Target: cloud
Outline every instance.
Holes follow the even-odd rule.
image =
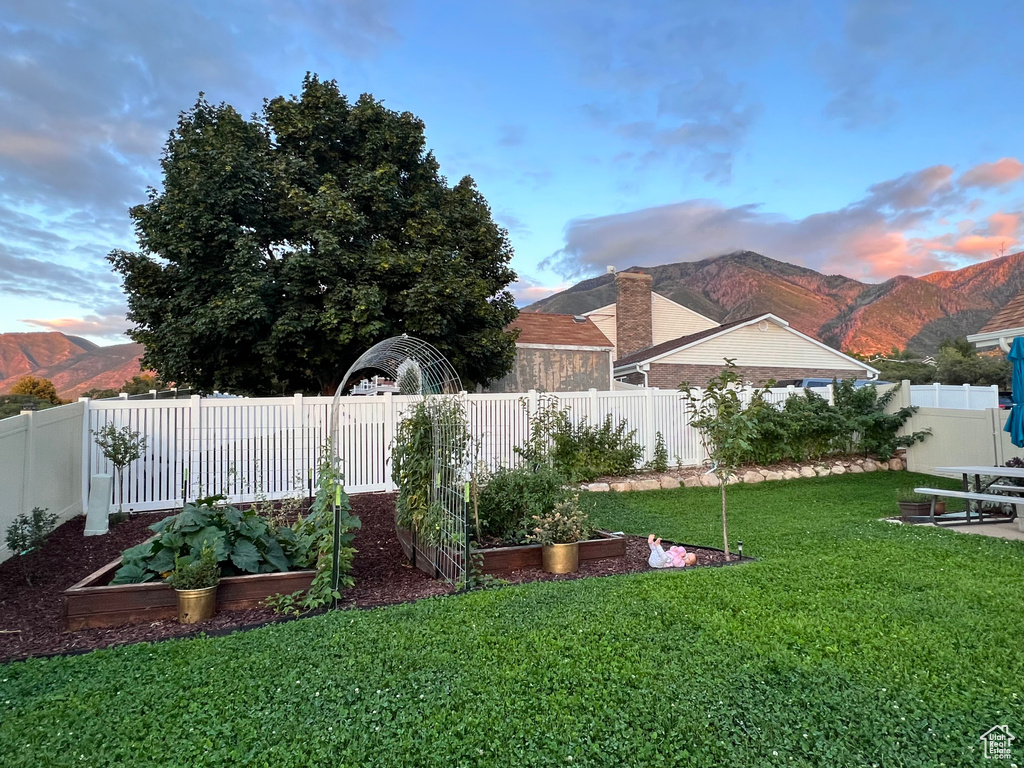
[[[992,188],[1003,187],[1019,181],[1024,175],[1024,164],[1015,158],[1006,157],[992,163],[982,163],[964,173],[958,180],[961,187]]]
[[[981,223],[961,218],[945,233],[940,222],[954,219],[967,203],[964,187],[953,181],[953,168],[937,165],[871,185],[863,198],[842,208],[796,219],[765,211],[756,203],[727,207],[713,200],[699,199],[607,216],[572,220],[566,228],[565,245],[541,264],[569,278],[592,274],[611,264],[619,268],[698,260],[741,250],[752,250],[777,259],[866,280],[881,280],[900,274],[921,274],[987,258],[1021,243],[1023,217],[1018,211],[995,211]]]
[[[521,146],[525,141],[527,130],[526,126],[522,125],[504,125],[500,127],[500,136],[498,142],[499,145],[505,147],[514,147]]]
[[[565,282],[555,285],[544,285],[539,281],[527,275],[520,274],[516,282],[510,285],[509,289],[512,293],[518,307],[533,303],[570,287],[571,283]]]
[[[130,324],[125,317],[125,312],[119,314],[103,315],[89,315],[79,318],[25,319],[21,321],[29,325],[51,331],[56,331],[66,334],[118,341],[126,341],[125,332],[130,328]]]

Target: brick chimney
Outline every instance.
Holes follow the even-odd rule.
[[[616,357],[620,358],[652,346],[652,300],[651,296],[653,277],[645,273],[619,272],[616,276],[617,297],[616,306]]]

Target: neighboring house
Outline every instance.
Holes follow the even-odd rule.
[[[991,318],[989,322],[976,334],[968,335],[967,340],[979,348],[999,347],[1003,352],[1008,353],[1013,339],[1019,336],[1024,336],[1024,292],[1021,292],[1011,300]]]
[[[491,392],[526,392],[532,389],[549,392],[582,391],[590,389],[610,390],[614,346],[588,317],[558,314],[522,313],[507,329],[520,331],[516,343],[516,357],[512,371],[503,378],[493,382],[485,390]]]
[[[815,339],[794,329],[784,320],[770,313],[735,321],[634,352],[616,361],[613,375],[617,380],[664,389],[675,388],[684,382],[701,387],[724,368],[726,358],[732,359],[742,380],[759,386],[771,380],[814,378],[876,378],[877,369],[842,353]]]
[[[623,272],[616,275],[618,294],[617,302],[585,313],[616,347],[616,357],[622,357],[637,349],[658,344],[715,327],[718,323],[651,290],[652,276],[642,273]],[[620,305],[628,307],[621,318],[625,326],[622,330],[624,343],[621,349],[618,345],[620,318],[617,309]]]

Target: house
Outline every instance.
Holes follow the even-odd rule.
[[[675,388],[683,381],[700,387],[724,368],[726,358],[734,360],[741,378],[753,384],[762,384],[770,380],[817,378],[876,378],[879,371],[866,363],[855,359],[791,327],[787,321],[768,312],[720,325],[712,324],[694,332],[659,342],[655,336],[654,310],[657,300],[651,297],[651,277],[637,273],[619,273],[616,278],[618,297],[616,313],[616,333],[618,356],[614,364],[613,377],[625,383],[664,389]]]
[[[507,329],[520,332],[516,342],[516,358],[511,371],[503,378],[493,382],[485,389],[490,392],[526,392],[532,389],[549,392],[582,391],[592,388],[606,391],[611,388],[614,346],[589,317],[561,314],[522,313]]]
[[[1009,352],[1013,339],[1019,336],[1024,336],[1024,290],[997,312],[979,332],[966,337],[968,341],[974,344],[980,349],[997,347],[1005,353]]]
[[[617,302],[585,313],[616,347],[616,358],[623,357],[635,351],[718,326],[717,322],[662,295],[652,291],[653,276],[643,273],[624,272],[616,274]],[[621,314],[617,311],[619,306],[627,307]]]

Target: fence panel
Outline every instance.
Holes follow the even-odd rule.
[[[916,406],[949,409],[982,410],[999,407],[998,386],[983,387],[966,385],[951,385],[932,384],[928,385],[910,385],[910,403]]]

